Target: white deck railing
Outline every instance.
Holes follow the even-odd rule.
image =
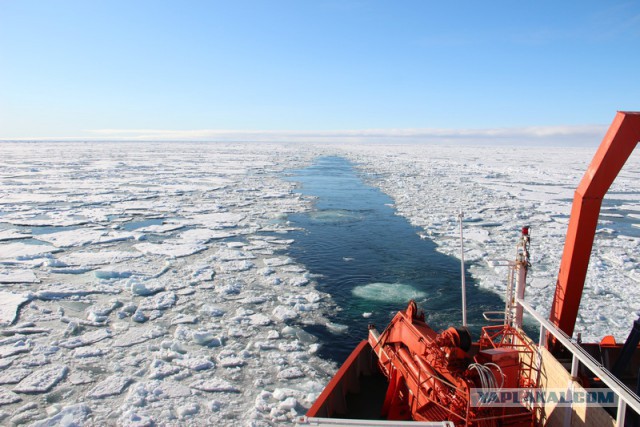
[[[618,409],[616,423],[617,427],[624,427],[627,406],[632,408],[636,413],[640,414],[640,398],[616,377],[615,377],[572,339],[548,320],[542,316],[522,298],[516,298],[516,303],[529,313],[540,325],[540,331],[539,346],[546,347],[547,333],[555,337],[573,356],[571,370],[571,376],[576,377],[578,373],[578,366],[579,362],[583,364],[618,396]]]

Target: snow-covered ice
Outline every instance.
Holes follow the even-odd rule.
[[[0,284],[5,283],[36,283],[40,281],[32,270],[18,269],[0,269]]]
[[[4,292],[0,291],[0,325],[9,325],[13,323],[17,317],[19,308],[25,303],[30,300],[30,297],[26,295],[16,294],[8,292]]]
[[[47,256],[52,253],[61,251],[59,249],[53,246],[42,244],[32,244],[21,242],[14,242],[10,243],[2,243],[0,246],[0,263],[4,262],[6,263],[36,258],[42,258]]]
[[[33,394],[38,393],[44,393],[50,390],[65,377],[68,371],[67,366],[61,365],[50,365],[36,370],[19,382],[13,389],[14,392],[23,393],[29,393]]]
[[[117,374],[106,378],[90,390],[87,395],[90,399],[102,399],[107,397],[120,395],[132,381],[131,378],[125,377],[119,374]]]
[[[36,422],[32,424],[32,427],[44,427],[67,426],[79,426],[84,425],[91,412],[89,406],[83,403],[67,406],[61,409],[57,414],[42,420]]]
[[[533,267],[526,298],[542,312],[548,312],[573,192],[595,149],[456,147],[429,145],[367,145],[337,146],[201,143],[3,143],[0,148],[0,308],[3,336],[0,340],[0,422],[39,425],[280,425],[305,412],[337,366],[317,356],[318,340],[301,326],[320,325],[339,335],[348,327],[328,321],[328,315],[336,308],[330,296],[319,291],[312,275],[286,253],[291,242],[286,215],[311,210],[312,200],[294,192],[295,184],[283,179],[282,171],[306,166],[320,155],[343,155],[355,161],[368,182],[393,197],[397,214],[405,217],[445,253],[457,257],[457,211],[464,209],[470,271],[479,285],[503,294],[506,275],[502,260],[511,258],[521,225],[532,226]],[[585,339],[609,333],[624,339],[640,306],[639,230],[638,157],[632,158],[611,191],[616,195],[605,204],[577,325]],[[315,213],[316,221],[347,223],[354,220],[353,212],[330,211]],[[357,288],[355,298],[381,298],[377,284]],[[401,300],[419,291],[396,286]]]

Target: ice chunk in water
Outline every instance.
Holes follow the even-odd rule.
[[[347,325],[340,324],[332,322],[327,322],[326,325],[327,329],[332,333],[337,334],[341,334],[346,333],[348,329]]]
[[[38,244],[28,244],[21,242],[13,243],[0,245],[0,260],[12,261],[13,260],[25,260],[44,257],[51,253],[58,252],[61,250],[50,245]]]
[[[0,283],[39,283],[40,281],[32,270],[14,269],[2,269],[0,272]]]
[[[0,292],[0,325],[8,325],[13,323],[18,315],[19,308],[25,303],[30,300],[29,296],[5,292]]]
[[[0,406],[14,403],[18,402],[23,399],[22,398],[16,394],[9,390],[3,387],[0,387]]]
[[[357,287],[352,290],[352,294],[358,297],[365,299],[384,302],[397,303],[408,303],[408,300],[426,298],[426,293],[422,292],[407,284],[397,283],[392,284],[388,283],[372,283],[367,285]]]
[[[84,425],[86,418],[90,415],[91,411],[87,404],[81,403],[74,405],[68,406],[52,417],[38,421],[31,426],[36,427],[70,426],[76,426]]]
[[[142,243],[133,246],[139,251],[146,254],[159,255],[164,255],[170,258],[179,258],[195,254],[205,250],[206,246],[195,244],[174,244]]]
[[[15,392],[22,393],[45,393],[51,389],[60,381],[65,377],[68,371],[67,367],[63,365],[52,365],[33,372],[19,383],[14,389]]]
[[[99,399],[111,396],[115,396],[121,394],[133,380],[127,377],[116,374],[105,379],[88,392],[87,397],[94,399]]]
[[[190,386],[195,389],[208,392],[217,392],[238,393],[241,391],[229,382],[223,379],[214,377],[206,380],[200,380],[193,382]]]

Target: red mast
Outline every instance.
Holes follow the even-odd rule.
[[[573,332],[581,298],[602,201],[604,196],[640,139],[640,112],[618,112],[575,193],[566,239],[549,320],[570,336]]]

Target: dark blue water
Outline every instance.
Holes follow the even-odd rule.
[[[419,238],[418,229],[396,214],[391,206],[392,200],[379,190],[365,184],[348,160],[337,157],[319,158],[311,167],[293,172],[289,179],[299,183],[299,193],[317,197],[313,212],[288,216],[291,223],[304,230],[293,233],[294,242],[290,248],[290,255],[309,269],[311,273],[318,274],[319,289],[330,294],[342,309],[332,316],[332,322],[348,326],[348,330],[342,334],[322,326],[307,327],[307,331],[317,335],[323,343],[320,356],[342,362],[359,341],[367,337],[367,325],[372,322],[382,331],[397,311],[405,308],[410,298],[414,298],[425,312],[429,324],[436,330],[461,325],[460,261],[437,252],[432,241]],[[496,294],[477,288],[467,273],[468,321],[475,341],[485,323],[482,318],[482,311],[504,310],[504,303]],[[363,317],[363,313],[373,313],[369,318]]]

